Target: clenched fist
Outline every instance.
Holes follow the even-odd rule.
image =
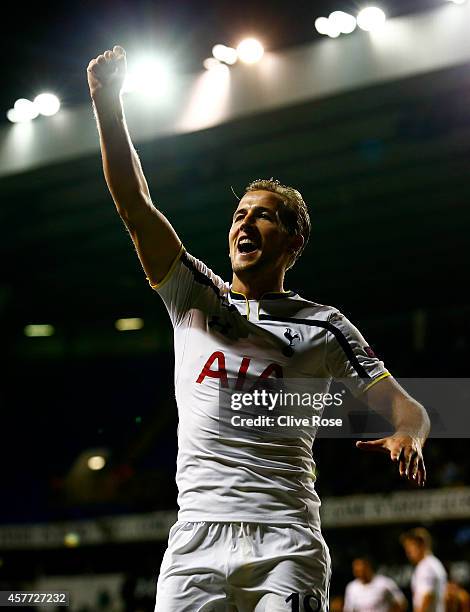
[[[126,54],[124,49],[119,46],[114,46],[112,51],[108,50],[94,59],[90,60],[87,70],[87,78],[91,96],[94,101],[116,100],[119,96],[126,76],[127,69],[126,64]]]

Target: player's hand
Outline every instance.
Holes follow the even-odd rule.
[[[389,454],[391,460],[398,463],[400,475],[406,478],[418,486],[424,486],[426,479],[426,471],[422,451],[422,443],[419,439],[406,434],[397,433],[392,436],[370,441],[360,441],[356,442],[356,447],[362,450],[385,452]]]
[[[107,100],[114,100],[118,99],[127,73],[126,56],[125,50],[119,46],[114,46],[112,51],[108,50],[90,61],[87,70],[87,77],[91,98],[96,101]]]

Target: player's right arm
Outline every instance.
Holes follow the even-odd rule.
[[[125,224],[135,245],[139,258],[151,284],[156,285],[164,279],[181,249],[181,242],[172,226],[163,214],[153,205],[146,180],[136,151],[133,145],[127,128],[121,95],[121,91],[126,73],[126,54],[122,47],[114,46],[113,51],[109,50],[91,60],[87,69],[87,78],[98,127],[104,175],[118,212]]]

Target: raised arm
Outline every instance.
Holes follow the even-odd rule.
[[[126,54],[122,47],[114,46],[113,50],[108,50],[89,62],[87,70],[88,82],[98,127],[104,175],[115,205],[131,236],[143,267],[152,285],[158,284],[167,274],[181,247],[181,243],[175,231],[164,215],[153,205],[146,180],[136,151],[132,143],[127,127],[121,95],[121,91],[126,73]]]

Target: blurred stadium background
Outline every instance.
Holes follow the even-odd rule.
[[[381,5],[390,17],[379,30],[332,37],[315,35],[314,20],[346,5],[327,1],[301,10],[311,16],[299,26],[305,37],[280,36],[271,49],[262,22],[250,25],[268,49],[256,65],[220,65],[174,78],[168,100],[143,100],[138,93],[126,94],[127,119],[156,203],[166,212],[189,250],[228,279],[227,232],[237,193],[252,179],[273,176],[300,189],[311,208],[313,231],[310,246],[288,277],[287,286],[316,301],[334,304],[355,322],[396,377],[468,377],[470,341],[468,292],[470,213],[470,5],[443,1]],[[3,342],[1,362],[0,588],[70,590],[73,611],[153,611],[155,583],[169,528],[176,518],[175,460],[177,415],[173,394],[172,333],[164,307],[148,285],[104,183],[92,110],[87,100],[85,69],[89,59],[118,42],[129,49],[121,22],[121,39],[112,28],[82,45],[79,69],[63,86],[68,95],[58,114],[12,125],[4,117],[0,127],[1,262],[0,308]],[[351,558],[366,553],[409,594],[410,569],[397,538],[408,527],[425,524],[434,536],[436,553],[463,586],[470,583],[470,459],[466,430],[460,439],[433,439],[426,448],[428,483],[426,491],[415,491],[400,479],[384,457],[361,454],[350,440],[317,439],[314,447],[325,534],[333,559],[332,595],[341,594],[350,578]],[[284,12],[276,24],[277,2],[262,8],[266,23],[280,32],[295,27]],[[5,112],[21,94],[17,87],[1,94]],[[35,61],[35,84],[41,83],[41,64]],[[241,2],[233,38],[241,31]],[[122,3],[119,14],[122,21],[130,7]]]

